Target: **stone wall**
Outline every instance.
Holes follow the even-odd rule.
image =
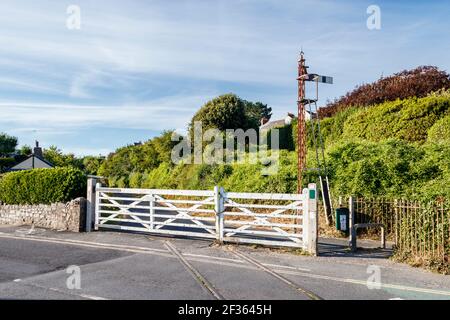
[[[58,203],[47,205],[0,205],[0,225],[27,225],[63,231],[70,231],[77,232],[84,231],[86,211],[86,199],[82,198],[78,198],[67,203]]]

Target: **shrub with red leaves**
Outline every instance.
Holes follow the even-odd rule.
[[[412,70],[406,70],[388,77],[379,80],[370,84],[364,84],[355,88],[355,89],[344,96],[329,103],[324,107],[319,109],[319,114],[320,118],[328,117],[332,116],[338,112],[352,106],[365,106],[378,104],[389,101],[411,97],[423,97],[432,92],[437,91],[443,88],[450,89],[450,75],[434,66],[421,66]]]

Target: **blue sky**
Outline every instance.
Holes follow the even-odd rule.
[[[294,1],[260,0],[188,1],[182,0],[160,1],[110,1],[62,0],[44,1],[2,0],[0,4],[0,131],[19,137],[19,143],[32,145],[37,138],[44,147],[56,145],[64,151],[84,155],[106,154],[120,146],[149,139],[165,129],[184,130],[188,121],[198,108],[212,97],[231,91],[248,100],[265,102],[273,108],[275,119],[296,110],[296,67],[299,50],[303,46],[310,71],[334,77],[334,85],[323,85],[320,90],[321,103],[342,95],[359,84],[376,80],[381,76],[422,65],[435,65],[444,70],[450,71],[450,3],[446,1],[352,1],[298,0]],[[381,7],[381,30],[369,30],[366,25],[368,6],[373,4]],[[81,30],[69,30],[66,26],[68,5],[78,5],[81,10]]]

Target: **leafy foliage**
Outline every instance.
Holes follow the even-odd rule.
[[[83,171],[87,174],[92,175],[97,175],[100,167],[104,160],[104,157],[85,156],[82,160]]]
[[[98,170],[98,174],[109,178],[113,182],[117,182],[119,186],[128,185],[128,175],[133,172],[143,173],[147,170],[155,169],[160,163],[158,159],[158,154],[150,141],[143,144],[135,146],[128,146],[120,148],[115,152],[110,154],[102,164]]]
[[[429,130],[428,133],[428,142],[442,144],[450,144],[450,114],[436,122]]]
[[[339,99],[327,104],[326,107],[319,109],[319,116],[322,118],[332,116],[340,111],[353,106],[361,107],[379,104],[387,101],[391,101],[413,97],[424,97],[430,93],[442,89],[450,89],[450,75],[434,66],[422,66],[412,70],[406,70],[388,77],[379,80],[370,84],[364,84],[355,88],[355,89]]]
[[[441,118],[450,113],[450,100],[444,96],[431,96],[423,98],[412,98],[388,102],[372,107],[361,109],[351,115],[344,123],[343,136],[347,138],[361,138],[373,141],[379,141],[384,139],[395,138],[413,142],[424,142],[427,138],[428,130]]]
[[[347,108],[331,117],[320,120],[321,132],[325,145],[329,146],[343,139],[362,139],[375,142],[390,139],[398,139],[410,142],[417,142],[424,143],[430,134],[434,135],[431,139],[445,140],[449,136],[448,121],[450,113],[450,90],[422,98],[410,98],[388,102],[365,108]],[[297,146],[297,121],[295,120],[291,123],[292,131],[292,139]],[[312,135],[308,134],[308,147],[313,147]],[[307,122],[307,132],[311,132],[311,123]]]
[[[76,158],[74,154],[68,153],[70,154],[65,154],[59,149],[55,146],[53,145],[46,149],[43,150],[43,154],[44,158],[56,167],[64,167],[71,166],[77,168],[82,168],[82,160],[78,158]]]
[[[422,98],[415,97],[391,101],[368,107],[348,107],[335,115],[321,120],[321,131],[324,139],[326,161],[329,166],[329,176],[333,195],[348,195],[406,197],[412,199],[435,200],[443,197],[450,198],[450,146],[448,142],[448,119],[450,112],[450,90],[434,93]],[[276,175],[262,176],[262,164],[189,165],[185,164],[173,165],[168,158],[170,152],[168,135],[150,140],[144,145],[149,145],[145,152],[142,146],[131,146],[120,149],[108,158],[102,166],[101,174],[109,177],[112,186],[127,187],[194,189],[210,189],[215,185],[220,185],[230,190],[246,192],[296,192],[297,174],[295,145],[296,145],[296,120],[291,125],[281,128],[280,134],[282,139],[279,170]],[[311,135],[308,135],[307,167],[316,167],[314,150]],[[317,172],[307,170],[304,174],[304,181],[318,181]],[[239,104],[236,97],[226,97],[223,101],[233,101]],[[311,130],[311,123],[307,122],[307,131]],[[166,147],[157,148],[157,142]]]
[[[10,136],[4,133],[0,133],[0,156],[6,156],[14,152],[17,145],[18,141],[16,137]]]
[[[420,147],[412,145],[400,140],[389,140],[377,143],[363,141],[353,141],[345,142],[332,148],[328,153],[334,191],[338,190],[341,195],[376,196],[392,196],[396,197],[405,196],[414,197],[424,182],[441,177],[441,170],[437,164],[427,159],[426,151]]]
[[[202,121],[202,129],[216,128],[223,132],[227,129],[241,129],[246,130],[251,128],[255,129],[259,128],[260,121],[263,117],[270,119],[272,109],[265,104],[258,102],[255,103],[244,100],[233,94],[225,94],[208,101],[193,117],[189,125],[190,132],[192,132],[195,121]]]
[[[16,161],[14,157],[1,157],[0,160],[0,173],[3,172],[14,165],[15,165]]]
[[[254,102],[244,101],[245,111],[246,116],[247,120],[247,127],[250,128],[258,129],[259,128],[261,119],[264,118],[268,120],[270,120],[270,119],[272,115],[272,108],[267,106],[267,104],[264,104],[260,102],[252,103]]]
[[[81,196],[85,196],[86,190],[86,176],[81,170],[73,168],[54,168],[50,169],[37,169],[8,173],[3,175],[0,179],[0,200],[7,204],[47,204],[59,202],[66,202]]]
[[[32,153],[32,148],[28,145],[23,145],[18,151],[20,155],[27,156],[31,155]]]
[[[227,129],[236,129],[238,128],[247,129],[247,120],[245,114],[245,102],[234,94],[225,94],[208,101],[193,117],[189,126],[190,130],[192,131],[194,126],[194,122],[201,121],[203,129],[216,128],[224,132]]]
[[[143,144],[135,145],[130,145],[119,149],[112,153],[103,161],[98,169],[98,174],[109,178],[111,184],[122,187],[127,186],[131,183],[135,186],[145,180],[144,174],[156,168],[162,163],[166,163],[170,165],[171,161],[171,151],[176,142],[171,141],[172,131],[164,131],[161,136],[149,140]]]

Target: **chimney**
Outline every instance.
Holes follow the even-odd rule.
[[[43,158],[43,154],[42,149],[43,148],[39,147],[39,143],[40,142],[36,141],[36,145],[33,151],[33,155],[39,158]]]

